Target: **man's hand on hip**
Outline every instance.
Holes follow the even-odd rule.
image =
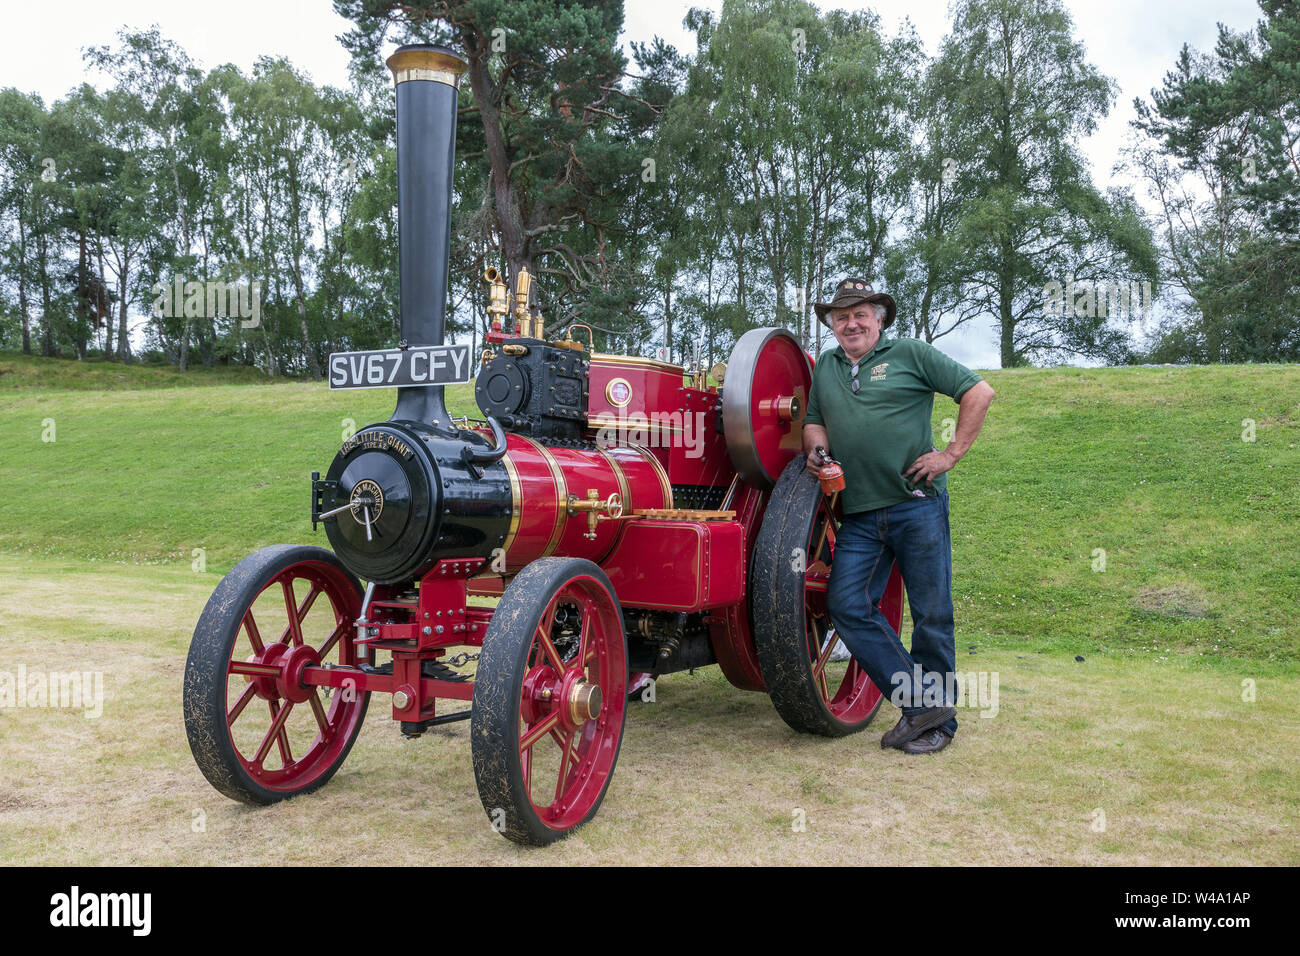
[[[921,456],[904,472],[904,476],[913,484],[919,484],[923,479],[927,488],[932,486],[932,482],[934,478],[947,472],[953,468],[957,462],[957,457],[946,451],[933,451]]]

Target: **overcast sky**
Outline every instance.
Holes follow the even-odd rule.
[[[81,57],[83,47],[112,43],[119,27],[143,28],[155,23],[206,69],[230,61],[247,71],[259,55],[284,55],[318,82],[346,87],[348,58],[336,38],[351,25],[334,14],[330,0],[225,0],[217,4],[194,4],[172,0],[72,0],[42,5],[3,0],[4,27],[0,32],[0,88],[12,86],[39,93],[47,103],[59,98],[87,77]],[[1133,114],[1132,100],[1158,86],[1184,43],[1206,52],[1213,46],[1220,21],[1236,31],[1250,28],[1262,17],[1255,0],[1065,0],[1090,62],[1120,85],[1117,103],[1098,131],[1083,144],[1099,186],[1112,183],[1111,170]],[[720,10],[722,0],[626,0],[625,40],[647,40],[657,33],[684,51],[694,51],[693,38],[680,24],[691,5]],[[909,16],[929,54],[935,52],[948,24],[947,0],[877,0],[868,4],[834,3],[814,0],[821,9],[876,9],[890,34]],[[978,368],[998,366],[993,330],[987,324],[937,342],[957,359]]]

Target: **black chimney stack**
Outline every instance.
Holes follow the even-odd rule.
[[[451,209],[459,83],[469,64],[447,48],[431,45],[405,45],[386,60],[396,83],[397,155],[401,336],[410,347],[443,344],[448,283]],[[400,387],[392,420],[408,420],[453,427],[444,402],[443,387]]]

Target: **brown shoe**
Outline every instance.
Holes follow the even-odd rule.
[[[905,744],[901,748],[906,754],[933,754],[945,748],[953,739],[951,735],[941,729],[935,729]]]
[[[904,714],[894,728],[886,732],[881,739],[881,749],[898,748],[922,735],[926,731],[944,723],[956,716],[955,708],[939,708],[925,711],[910,717]]]

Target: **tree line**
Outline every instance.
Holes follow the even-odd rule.
[[[930,55],[908,25],[889,36],[874,12],[819,11],[805,0],[725,0],[720,13],[692,9],[686,21],[698,48],[689,56],[658,40],[621,51],[622,0],[334,1],[354,27],[341,39],[353,57],[348,89],[319,86],[285,59],[261,58],[248,73],[228,64],[205,71],[156,29],[128,31],[83,55],[99,86],[86,83],[51,105],[15,88],[0,90],[0,348],[49,355],[255,366],[269,374],[319,377],[329,351],[393,346],[398,338],[393,90],[381,54],[397,42],[444,42],[467,58],[458,122],[448,336],[477,343],[487,329],[481,274],[488,264],[532,271],[549,332],[586,323],[600,348],[722,359],[737,336],[755,325],[787,325],[813,350],[831,342],[811,311],[843,274],[863,275],[899,300],[898,331],[934,342],[980,317],[992,323],[1002,366],[1070,361],[1297,361],[1300,351],[1300,12],[1283,0],[1262,0],[1259,26],[1241,35],[1223,28],[1213,51],[1183,50],[1158,89],[1136,100],[1138,117],[1122,161],[1138,192],[1099,188],[1078,146],[1116,102],[1115,84],[1091,66],[1060,0],[958,0],[943,43]]]

